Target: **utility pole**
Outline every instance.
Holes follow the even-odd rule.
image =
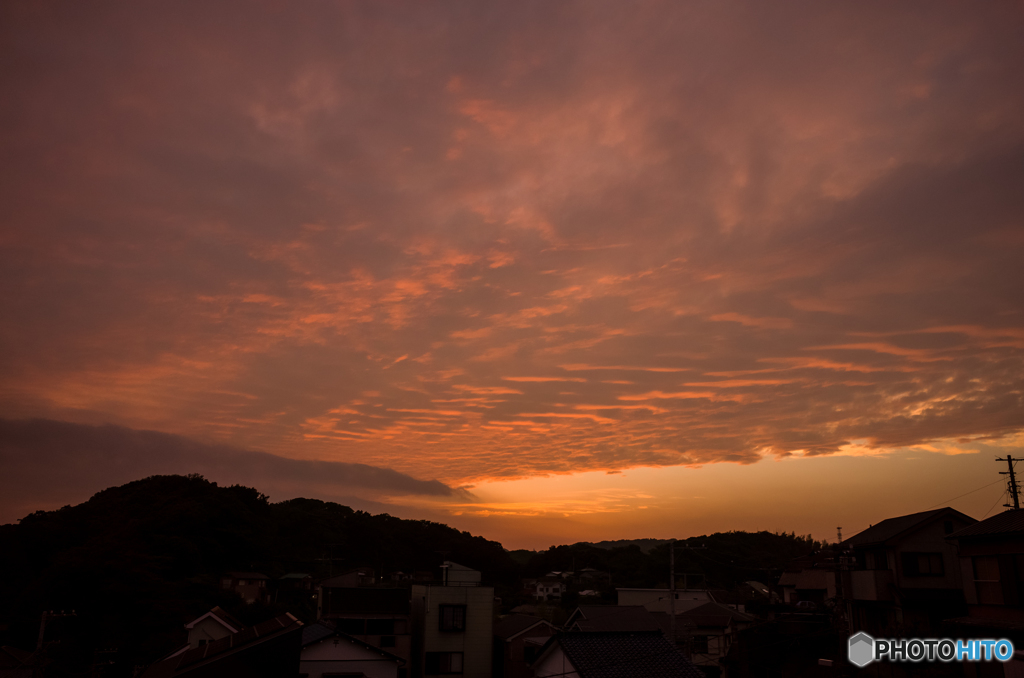
[[[676,539],[670,540],[670,594],[669,598],[670,602],[670,638],[674,647],[677,643],[676,634],[676,620],[675,607],[676,589],[675,566],[674,550]]]
[[[75,610],[73,610],[69,613],[67,613],[63,610],[59,613],[52,611],[48,611],[44,610],[42,613],[39,634],[38,636],[36,650],[38,651],[43,647],[46,624],[49,619],[69,617],[77,616]]]
[[[1011,455],[1007,455],[1006,459],[998,458],[995,460],[1000,462],[1005,461],[1008,465],[1008,472],[1000,472],[1001,475],[1009,475],[1008,486],[1008,491],[1012,499],[1012,508],[1016,509],[1020,509],[1019,500],[1020,489],[1015,477],[1014,461]],[[1005,507],[1009,508],[1011,504],[1004,504]],[[1019,459],[1015,461],[1021,461]]]

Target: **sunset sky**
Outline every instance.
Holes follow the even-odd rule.
[[[156,473],[202,473],[214,481],[253,484],[276,500],[309,495],[377,512],[443,521],[517,548],[615,538],[680,537],[733,529],[786,530],[831,540],[895,515],[949,504],[979,519],[1002,503],[998,456],[1024,455],[1024,8],[1021,2],[451,2],[10,2],[0,6],[0,520],[83,501],[102,488]]]

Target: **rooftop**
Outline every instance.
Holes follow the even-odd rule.
[[[946,507],[938,509],[886,519],[851,537],[842,543],[843,547],[851,548],[864,547],[884,544],[944,514],[955,514],[973,523],[974,519],[951,508]]]
[[[703,674],[658,631],[638,633],[599,633],[589,632],[579,633],[569,632],[556,637],[548,644],[557,642],[581,678],[705,678]]]
[[[1019,534],[1024,534],[1024,509],[1011,509],[976,523],[951,534],[948,538],[958,539],[962,538],[996,536]]]

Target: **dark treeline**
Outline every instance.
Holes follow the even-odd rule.
[[[148,663],[184,640],[183,624],[218,604],[249,625],[286,610],[307,621],[315,617],[315,603],[310,600],[298,609],[274,603],[247,605],[218,586],[220,575],[230,570],[258,571],[275,579],[292,571],[323,577],[354,567],[370,566],[386,579],[393,571],[438,573],[441,562],[447,558],[481,571],[507,609],[527,599],[520,596],[519,578],[585,567],[611,572],[613,586],[657,586],[667,584],[668,547],[662,543],[644,554],[637,545],[604,549],[588,544],[555,547],[543,552],[508,552],[498,543],[437,523],[370,514],[333,503],[306,498],[273,503],[255,489],[239,486],[221,487],[197,475],[153,477],[102,491],[81,505],[31,514],[17,523],[0,527],[0,643],[30,650],[35,647],[43,610],[76,612],[48,622],[47,639],[60,639],[46,648],[47,661],[67,675],[86,670],[97,658],[96,650],[117,648],[115,675],[130,675],[133,666]],[[703,572],[710,585],[727,588],[742,580],[774,578],[785,562],[818,546],[807,538],[761,532],[717,534],[678,542],[707,549],[677,549],[677,572]]]
[[[801,537],[792,534],[763,532],[729,532],[678,540],[675,549],[675,566],[677,575],[692,574],[702,575],[710,588],[733,589],[738,583],[752,580],[770,584],[777,580],[786,564],[824,546],[809,536]],[[669,576],[669,541],[657,540],[658,544],[645,552],[638,543],[609,548],[584,542],[566,546],[557,546],[538,553],[513,552],[523,564],[523,576],[540,576],[548,572],[588,568],[610,572],[615,585],[621,587],[667,587]]]

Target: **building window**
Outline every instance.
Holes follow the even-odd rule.
[[[439,629],[443,632],[461,632],[465,630],[466,610],[466,605],[439,605]]]
[[[461,674],[463,671],[463,652],[427,652],[425,658],[425,674],[430,675],[442,675]]]
[[[928,553],[906,552],[901,554],[902,558],[903,571],[904,576],[912,577],[923,576],[940,576],[944,575],[944,565],[941,553]]]
[[[979,604],[988,605],[1002,605],[1003,603],[998,556],[980,556],[972,558],[974,574],[974,582]]]
[[[692,636],[692,653],[697,654],[709,654],[709,639],[707,635]]]
[[[390,647],[395,647],[396,643],[396,638],[392,635],[381,636],[379,645],[381,648]]]

